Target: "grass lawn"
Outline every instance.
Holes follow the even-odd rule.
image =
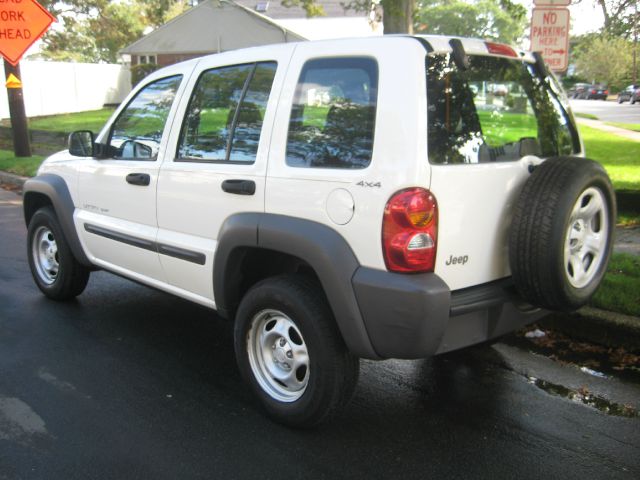
[[[97,134],[100,131],[113,112],[115,108],[103,108],[103,109],[91,111],[65,114],[29,118],[29,129],[69,133],[78,130],[90,130]],[[10,126],[10,122],[7,118],[0,123],[3,126]]]
[[[606,310],[613,311],[636,316],[640,316],[640,257],[627,254],[615,253],[612,256],[607,272],[601,285],[591,302],[593,306]]]
[[[614,126],[616,127],[634,131],[639,132],[640,132],[640,124],[634,124],[615,122],[604,122],[608,125]]]
[[[574,116],[577,117],[589,119],[594,120],[598,120],[598,118],[596,115],[592,114],[584,113],[580,113],[574,112]]]
[[[584,142],[587,157],[599,162],[604,166],[612,180],[614,187],[619,190],[633,190],[640,191],[640,143],[632,140],[585,126],[579,124],[579,129]]]
[[[19,175],[30,177],[35,175],[38,168],[42,162],[43,158],[44,157],[35,155],[31,157],[19,158],[15,157],[13,151],[4,150],[0,150],[0,170],[1,170]]]

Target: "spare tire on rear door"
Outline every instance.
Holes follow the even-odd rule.
[[[616,214],[615,198],[611,182],[602,166],[593,161],[575,157],[555,157],[547,160],[536,168],[524,186],[515,206],[509,241],[510,268],[518,291],[532,305],[555,310],[573,310],[587,303],[598,287],[604,275],[610,255]]]

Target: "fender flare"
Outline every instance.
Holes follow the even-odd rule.
[[[216,300],[216,307],[222,316],[229,318],[233,317],[237,306],[233,304],[233,294],[234,282],[228,280],[233,276],[237,258],[233,252],[244,247],[249,247],[274,251],[294,256],[308,263],[319,278],[345,343],[352,353],[363,358],[380,358],[373,348],[358,305],[352,283],[352,279],[360,265],[355,255],[344,238],[336,231],[317,222],[280,215],[263,213],[241,213],[229,217],[222,226],[214,259],[214,296]]]
[[[84,252],[75,227],[73,218],[75,207],[65,180],[60,176],[53,174],[42,174],[26,181],[23,188],[23,210],[26,226],[28,227],[31,217],[35,212],[37,194],[47,197],[51,203],[58,218],[66,240],[74,256],[79,263],[87,267],[94,267]]]

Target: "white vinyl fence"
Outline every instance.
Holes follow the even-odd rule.
[[[129,68],[120,65],[33,61],[24,61],[19,62],[27,117],[101,109],[106,104],[119,104],[131,90],[131,82]],[[0,86],[0,119],[9,117],[8,99],[3,80]],[[3,74],[1,79],[6,79],[2,62],[0,62],[0,70]]]

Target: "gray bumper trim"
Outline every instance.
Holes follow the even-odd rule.
[[[502,335],[540,318],[547,312],[522,306],[510,288],[510,279],[503,280],[458,291],[452,293],[444,281],[434,273],[411,275],[401,274],[359,267],[352,280],[353,286],[366,328],[375,351],[383,358],[422,358],[479,343]]]

